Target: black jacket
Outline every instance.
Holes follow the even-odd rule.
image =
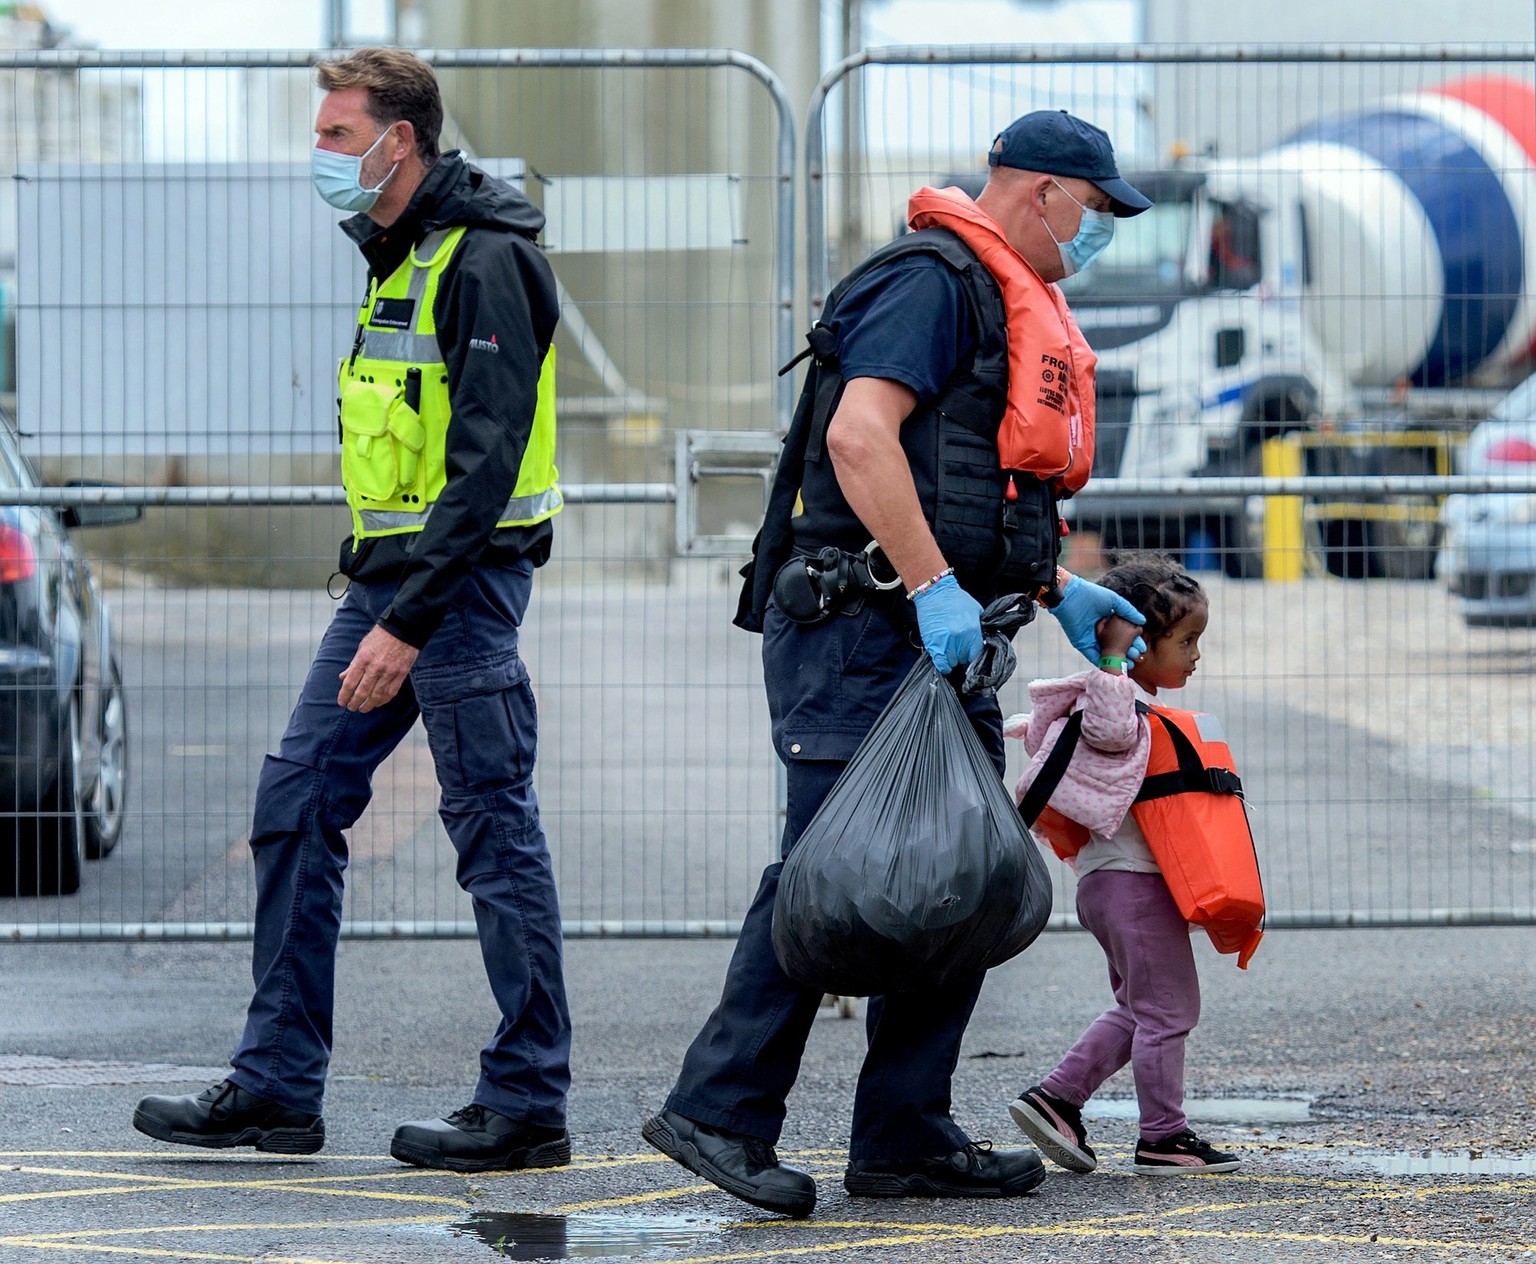
[[[442,277],[433,309],[449,379],[451,414],[445,456],[447,482],[422,532],[344,542],[339,567],[350,579],[364,583],[400,580],[399,590],[378,624],[419,649],[439,626],[457,590],[475,566],[529,558],[538,566],[549,558],[553,525],[497,529],[495,524],[512,493],[533,424],[539,374],[559,316],[554,275],[536,241],[545,216],[510,185],[475,168],[456,152],[440,156],[398,220],[383,229],[365,214],[343,221],[343,230],[358,243],[372,277],[387,278],[428,233],[462,224],[468,229]],[[470,348],[470,340],[495,343],[495,353]]]

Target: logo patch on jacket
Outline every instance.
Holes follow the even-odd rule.
[[[414,300],[407,298],[379,298],[375,302],[369,322],[376,326],[403,330],[410,328],[414,309]]]
[[[494,354],[500,353],[496,337],[494,333],[489,340],[475,338],[471,338],[468,345],[471,350],[487,351]]]

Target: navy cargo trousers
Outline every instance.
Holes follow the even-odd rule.
[[[771,924],[782,863],[830,791],[850,757],[922,653],[910,638],[903,616],[869,603],[857,616],[836,615],[817,625],[795,625],[770,602],[765,619],[763,661],[775,746],[787,772],[787,810],[779,861],[766,868],[738,939],[718,1006],[688,1051],[667,1108],[697,1122],[776,1142],[821,996],[794,983],[782,972],[771,944]],[[965,1029],[984,979],[980,975],[942,992],[918,991],[870,999],[867,1012],[868,1050],[857,1081],[849,1157],[863,1160],[903,1160],[947,1156],[969,1140],[950,1116],[951,1082]],[[1001,778],[1004,760],[1000,713],[995,697],[961,699]]]
[[[532,784],[536,745],[536,709],[528,675],[518,653],[518,629],[530,600],[533,566],[525,561],[474,570],[391,703],[367,713],[348,711],[337,703],[341,674],[394,595],[395,584],[352,584],[321,642],[277,753],[267,756],[259,779],[251,838],[257,888],[253,960],[254,993],[228,1078],[249,1092],[299,1110],[319,1113],[331,1051],[335,966],[348,852],[346,833],[369,803],[373,773],[421,717],[441,790],[439,814],[457,853],[457,880],[472,900],[486,970],[502,1020],[482,1053],[474,1101],[509,1117],[548,1127],[563,1127],[569,1080],[570,1022],[564,986],[561,922],[552,866]]]

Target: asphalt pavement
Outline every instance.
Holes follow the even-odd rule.
[[[1088,1115],[1103,1166],[1087,1177],[1054,1170],[1036,1194],[987,1202],[849,1199],[840,1183],[863,1025],[825,1007],[813,1031],[780,1153],[818,1176],[819,1204],[813,1218],[797,1223],[759,1214],[648,1150],[638,1126],[663,1101],[683,1050],[713,1004],[732,945],[713,941],[570,942],[567,955],[575,1031],[571,1166],[543,1172],[466,1177],[407,1168],[386,1157],[396,1122],[447,1113],[466,1102],[492,1012],[475,945],[462,942],[345,942],[341,950],[336,1044],[324,1151],[306,1160],[196,1150],[155,1143],[131,1130],[132,1104],[145,1092],[195,1092],[217,1072],[238,1032],[249,985],[246,945],[8,945],[0,1028],[0,1260],[167,1259],[364,1262],[637,1256],[672,1261],[774,1260],[778,1258],[1293,1261],[1528,1258],[1536,1249],[1536,1090],[1533,1086],[1531,933],[1522,929],[1272,931],[1247,973],[1202,948],[1205,1012],[1189,1047],[1188,1090],[1196,1129],[1244,1157],[1235,1175],[1143,1178],[1128,1173],[1135,1128],[1129,1073],[1114,1077]],[[1020,1145],[1005,1105],[1045,1071],[1107,1000],[1098,947],[1083,933],[1050,933],[988,979],[955,1076],[954,1114],[974,1138]]]

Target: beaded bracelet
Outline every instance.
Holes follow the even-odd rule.
[[[953,575],[954,571],[953,567],[946,567],[945,569],[917,586],[907,594],[909,600],[913,600],[936,585],[944,579]]]

